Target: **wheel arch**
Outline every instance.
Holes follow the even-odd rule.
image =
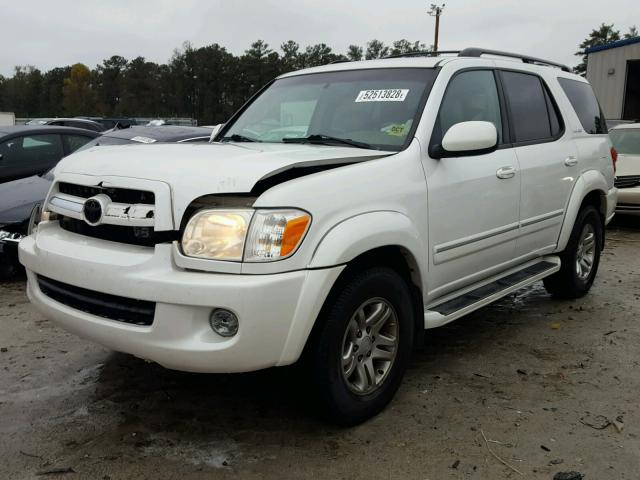
[[[591,170],[584,173],[577,179],[568,202],[564,220],[558,240],[557,251],[563,251],[566,247],[570,237],[576,220],[580,211],[584,205],[592,205],[599,211],[602,223],[603,239],[602,245],[604,246],[604,235],[605,219],[607,212],[607,202],[606,197],[608,189],[607,181],[600,171]]]

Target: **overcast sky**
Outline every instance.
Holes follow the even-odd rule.
[[[104,59],[117,54],[129,59],[140,55],[156,62],[166,62],[175,48],[188,40],[196,47],[218,42],[234,54],[242,53],[255,39],[264,39],[274,48],[290,38],[302,44],[326,43],[337,52],[344,52],[349,44],[364,44],[373,37],[388,42],[398,39],[420,40],[428,44],[433,42],[434,20],[427,15],[427,1],[417,0],[321,0],[54,0],[0,0],[0,74],[11,75],[14,65],[34,65],[42,70],[82,62],[92,68]],[[526,2],[519,0],[448,0],[441,21],[440,49],[453,49],[474,46],[514,51],[574,65],[578,59],[573,54],[588,33],[602,22],[612,23],[624,32],[635,22],[640,24],[640,5],[637,0],[535,0]]]

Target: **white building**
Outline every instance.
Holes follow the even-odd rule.
[[[587,78],[592,85],[607,119],[617,119],[640,120],[640,36],[610,43],[605,45],[588,48],[585,52],[588,56],[587,71]]]

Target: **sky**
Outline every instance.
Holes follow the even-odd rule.
[[[401,38],[433,44],[434,19],[427,14],[429,2],[420,0],[227,0],[32,0],[28,1],[0,0],[0,75],[11,75],[15,65],[33,65],[42,70],[81,62],[92,68],[114,54],[130,59],[140,56],[162,64],[187,40],[195,47],[217,43],[240,55],[254,40],[263,39],[273,48],[290,39],[303,45],[325,43],[339,53],[345,52],[349,44],[365,45],[373,37],[388,43]],[[513,0],[448,0],[441,18],[440,49],[458,49],[473,46],[517,52],[573,65],[580,61],[574,54],[579,43],[602,22],[612,23],[624,33],[635,22],[640,28],[640,3],[636,0],[541,0],[528,2]]]

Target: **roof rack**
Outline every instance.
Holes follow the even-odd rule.
[[[444,54],[458,54],[461,52],[458,50],[442,50],[438,51],[416,51],[386,56],[384,59],[395,58],[413,57],[420,56],[435,57]]]
[[[525,63],[537,65],[550,66],[558,68],[566,72],[572,71],[568,66],[550,61],[530,56],[520,54],[488,49],[474,47],[470,47],[462,50],[419,51],[409,52],[387,56],[383,59],[414,57],[436,57],[442,55],[451,55],[455,54],[459,57],[480,57],[483,55],[489,55],[506,57],[518,59]],[[333,64],[347,62],[351,60],[345,59],[340,59],[330,62]]]
[[[472,48],[467,48],[459,52],[458,56],[463,57],[479,57],[483,55],[490,55],[507,57],[519,59],[524,63],[552,66],[567,72],[571,72],[571,70],[568,66],[561,64],[530,56],[507,52],[480,48],[470,47]]]

